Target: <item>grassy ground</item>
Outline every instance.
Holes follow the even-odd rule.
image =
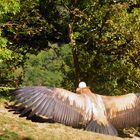
[[[56,123],[42,123],[32,122],[31,120],[27,120],[26,117],[19,117],[19,115],[17,114],[13,114],[13,111],[9,111],[9,110],[5,108],[4,102],[9,102],[9,101],[2,99],[0,99],[0,140],[94,140],[105,140],[103,139],[112,140],[123,140],[122,138],[109,136],[86,131],[78,129],[71,128],[71,127]]]

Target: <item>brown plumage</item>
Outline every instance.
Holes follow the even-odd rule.
[[[77,94],[61,88],[51,88],[40,86],[35,86],[31,87],[25,87],[17,89],[14,93],[15,97],[15,105],[19,108],[24,108],[21,114],[23,115],[29,111],[30,111],[29,118],[35,114],[39,116],[44,116],[58,122],[75,127],[81,125],[87,130],[105,134],[114,135],[118,134],[116,129],[140,125],[140,107],[139,109],[140,103],[140,94],[131,94],[120,96],[104,96],[92,93],[88,87],[77,88]]]

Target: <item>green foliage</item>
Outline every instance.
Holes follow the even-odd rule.
[[[4,23],[4,22],[7,18],[6,14],[16,14],[18,10],[19,12],[20,9],[19,0],[1,0],[0,5],[0,23]]]
[[[88,7],[87,12],[89,17],[90,22],[86,22],[87,25],[85,27],[85,22],[83,19],[76,29],[82,29],[81,34],[77,39],[79,46],[79,59],[82,71],[81,74],[83,76],[82,79],[87,81],[93,88],[96,92],[104,94],[118,94],[130,92],[138,92],[140,88],[139,66],[140,59],[139,55],[140,51],[140,45],[139,41],[140,31],[139,25],[140,17],[140,9],[134,9],[130,14],[128,11],[130,5],[127,1],[123,3],[118,3],[114,4],[108,3],[101,5],[97,3],[93,6]],[[87,61],[83,61],[84,57]],[[90,8],[91,13],[88,13]],[[83,69],[84,65],[87,67]]]
[[[29,55],[29,58],[27,62],[26,61],[25,70],[24,68],[25,74],[23,80],[23,85],[42,85],[54,87],[62,87],[68,88],[74,86],[72,83],[74,77],[73,76],[72,60],[72,56],[70,47],[65,45],[60,48],[58,48],[58,46],[54,44],[55,45],[52,45],[50,49],[48,49],[45,51],[41,51],[37,56],[33,55]],[[69,76],[72,75],[71,77]],[[70,85],[71,84],[73,85]]]
[[[9,49],[6,47],[12,43],[4,37],[3,36],[3,32],[2,34],[3,28],[6,25],[11,26],[9,25],[11,24],[6,21],[10,18],[8,17],[14,15],[20,10],[19,0],[1,0],[0,5],[0,86],[5,86],[10,85],[7,83],[12,83],[11,78],[13,77],[10,70],[11,68],[12,67],[16,65],[14,63],[13,65],[13,60],[16,64],[15,59],[17,59],[17,56],[13,55],[13,52]]]
[[[11,99],[9,92],[11,92],[15,89],[14,88],[6,87],[0,87],[0,100],[1,98],[4,99]]]
[[[87,82],[92,88],[95,91],[102,94],[120,94],[128,92],[136,92],[140,90],[140,39],[139,41],[140,33],[140,13],[139,4],[137,0],[129,1],[117,0],[119,1],[103,0],[94,1],[90,0],[77,1],[49,0],[50,1],[42,0],[24,0],[26,1],[21,1],[20,10],[15,16],[6,16],[8,22],[12,23],[11,27],[6,25],[3,27],[2,34],[8,41],[4,38],[0,41],[6,48],[1,49],[3,53],[0,56],[0,62],[9,62],[7,64],[3,63],[2,67],[8,67],[8,71],[12,69],[13,64],[16,70],[12,76],[12,80],[17,76],[21,77],[25,74],[23,84],[34,85],[63,86],[70,89],[74,86],[74,67],[72,64],[72,53],[70,56],[70,47],[68,52],[67,49],[63,50],[65,45],[72,46],[70,40],[70,24],[72,28],[72,38],[76,46],[78,59],[80,67],[80,79]],[[38,56],[31,56],[29,60],[27,61],[25,67],[23,60],[27,60],[27,53],[32,53]],[[51,44],[58,43],[55,47],[49,44],[50,41]],[[12,64],[13,56],[16,61]],[[47,51],[39,53],[41,49]],[[2,74],[6,77],[6,76],[1,69]],[[20,65],[20,70],[16,68]],[[5,56],[6,61],[4,59]]]

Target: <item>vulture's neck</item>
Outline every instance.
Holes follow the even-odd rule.
[[[76,89],[76,93],[81,94],[85,94],[92,93],[90,89],[88,88],[90,87],[87,87],[83,88],[78,88]]]

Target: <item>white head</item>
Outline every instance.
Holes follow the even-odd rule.
[[[87,87],[85,82],[80,82],[78,86],[80,88],[86,88]]]

